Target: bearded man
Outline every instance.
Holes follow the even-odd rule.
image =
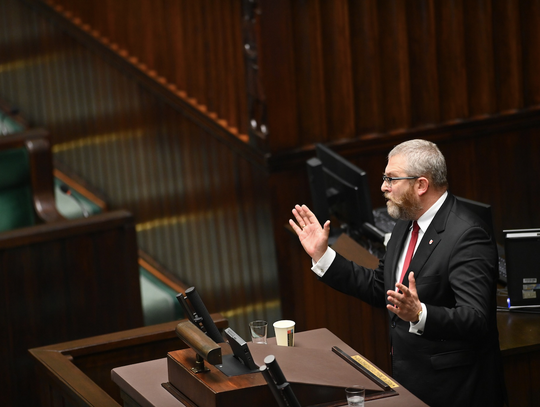
[[[448,190],[446,163],[443,155],[435,144],[424,140],[409,140],[395,147],[389,154],[381,189],[387,201],[388,213],[397,220],[384,257],[376,269],[368,269],[347,260],[328,247],[329,220],[321,227],[313,213],[304,205],[296,205],[292,212],[297,222],[289,221],[305,250],[314,263],[312,269],[322,281],[335,289],[358,298],[376,307],[387,307],[389,314],[393,378],[430,406],[503,406],[505,393],[496,317],[496,283],[498,275],[498,256],[495,242],[479,219],[462,205]]]

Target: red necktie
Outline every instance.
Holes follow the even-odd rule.
[[[414,250],[418,239],[418,235],[419,227],[417,222],[413,220],[413,226],[411,236],[404,263],[401,276],[399,282],[402,283],[409,266],[414,253]]]

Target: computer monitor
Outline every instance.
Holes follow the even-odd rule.
[[[493,229],[493,223],[491,206],[489,204],[485,204],[461,197],[456,197],[468,210],[472,212],[481,219],[487,232],[494,238]]]
[[[339,228],[332,227],[330,239],[334,239],[344,231],[350,235],[367,235],[380,241],[384,240],[384,234],[375,227],[367,176],[366,172],[356,166],[335,152],[321,144],[316,144],[316,151],[317,156],[307,161],[308,176],[313,203],[313,211],[321,225],[332,217],[338,220],[340,224]]]
[[[505,236],[505,250],[508,269],[507,283],[508,293],[508,305],[510,309],[525,309],[534,308],[533,312],[540,312],[540,229],[517,229],[513,230],[504,230]]]

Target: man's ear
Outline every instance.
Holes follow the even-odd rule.
[[[428,191],[429,187],[429,181],[428,179],[424,177],[420,177],[417,181],[417,191],[419,196],[421,196],[425,194]]]

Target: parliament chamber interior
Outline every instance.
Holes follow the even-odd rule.
[[[176,333],[179,322],[191,316],[177,296],[195,286],[220,333],[230,328],[247,341],[250,320],[293,320],[302,346],[321,346],[334,339],[369,361],[385,377],[392,377],[387,313],[320,283],[311,270],[311,263],[288,224],[295,203],[313,205],[309,163],[325,147],[367,174],[365,196],[376,219],[385,202],[379,187],[389,151],[404,140],[425,139],[437,144],[447,160],[450,192],[466,201],[488,205],[500,259],[497,320],[509,406],[534,406],[540,398],[540,317],[537,308],[508,308],[508,282],[514,271],[505,263],[507,231],[540,229],[539,193],[540,111],[540,1],[517,1],[283,0],[71,0],[1,0],[0,9],[0,279],[3,292],[0,303],[2,406],[147,406],[111,379],[111,369],[165,359],[169,352],[191,349]],[[344,236],[334,246],[362,264],[375,265],[383,247],[373,235]],[[184,400],[179,406],[236,405]],[[321,341],[311,345],[304,332],[321,332]],[[532,249],[522,254],[538,269]],[[158,390],[174,396],[174,390],[158,383]],[[310,393],[297,384],[297,394]]]

